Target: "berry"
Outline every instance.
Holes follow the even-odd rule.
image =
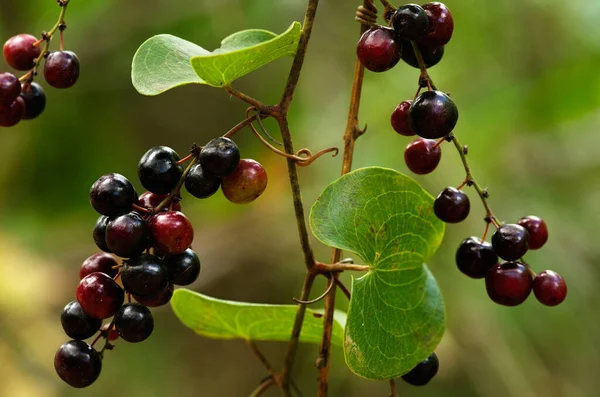
[[[415,135],[411,128],[409,124],[408,115],[408,111],[412,103],[412,100],[405,100],[400,103],[394,110],[391,117],[391,123],[394,130],[398,133],[405,136],[411,136]]]
[[[5,127],[11,127],[17,124],[22,120],[25,115],[25,103],[22,97],[17,97],[10,105],[6,106],[0,106],[0,126]]]
[[[439,367],[439,360],[437,356],[434,352],[427,358],[420,363],[408,373],[402,376],[403,380],[408,383],[415,386],[422,386],[427,384],[437,374]]]
[[[168,194],[156,194],[148,191],[140,195],[136,204],[144,208],[151,209],[156,208],[162,201],[168,197]],[[173,200],[170,205],[162,209],[162,211],[168,211],[170,207],[174,211],[181,211],[181,203],[177,200]],[[137,210],[135,211],[141,214],[141,215],[145,215],[145,212]]]
[[[170,284],[156,297],[144,297],[136,295],[133,295],[136,301],[145,306],[150,307],[158,307],[167,304],[173,296],[174,288],[174,284]]]
[[[109,341],[114,341],[118,339],[119,338],[119,334],[118,333],[114,328],[111,323],[109,323],[102,327],[101,331],[103,335],[107,335]]]
[[[442,46],[448,43],[452,36],[454,28],[454,22],[453,17],[448,8],[445,4],[438,2],[430,2],[432,3],[427,3],[422,6],[429,21],[429,26],[426,34],[418,39],[419,44],[431,47],[437,47]]]
[[[180,254],[190,247],[194,237],[193,225],[183,213],[176,211],[170,211],[157,214],[152,217],[149,222],[152,239],[155,247],[164,254],[171,255]]]
[[[143,155],[138,164],[138,174],[141,184],[149,191],[158,194],[168,194],[174,189],[183,173],[183,166],[176,163],[180,160],[180,156],[171,148],[164,146],[158,146],[150,149]]]
[[[112,278],[104,273],[97,272],[88,275],[80,281],[76,291],[77,300],[81,305],[84,311],[93,318],[102,319],[112,317],[123,303],[124,299],[124,291]]]
[[[93,336],[100,328],[102,324],[101,320],[90,317],[83,309],[79,303],[75,300],[66,305],[61,315],[61,324],[66,334],[73,339],[82,340]]]
[[[44,110],[46,105],[46,96],[44,91],[42,87],[38,84],[34,82],[22,85],[22,90],[20,95],[23,99],[25,103],[25,114],[23,119],[28,120],[34,119],[38,117]]]
[[[185,186],[187,191],[195,197],[202,199],[212,196],[219,188],[221,184],[221,179],[211,174],[204,170],[201,164],[196,164],[189,171],[185,179]]]
[[[48,84],[55,88],[59,88],[60,89],[72,87],[77,82],[80,71],[80,65],[78,57],[72,51],[56,51],[47,55],[44,67],[44,77]]]
[[[397,9],[392,16],[391,22],[398,37],[404,40],[415,40],[425,35],[428,31],[429,23],[427,16],[423,8],[416,4],[406,4]]]
[[[433,139],[437,139],[447,136],[454,128],[458,119],[458,111],[456,105],[449,96],[442,92],[438,91],[427,91],[420,94],[412,104],[409,110],[409,122],[412,129],[416,134],[424,138]]]
[[[90,202],[94,209],[102,215],[111,216],[123,214],[131,211],[133,205],[137,200],[137,195],[134,188],[127,178],[117,173],[112,173],[101,176],[92,186],[90,192]]]
[[[109,217],[105,216],[100,216],[97,221],[95,226],[93,230],[93,238],[98,248],[100,248],[102,251],[110,253],[111,252],[106,243],[105,237],[106,233],[106,228],[110,219]]]
[[[426,68],[430,68],[434,66],[440,62],[443,57],[445,50],[444,46],[434,47],[427,47],[423,45],[417,44],[424,61]],[[416,68],[420,68],[418,61],[413,48],[410,42],[403,42],[403,47],[402,60],[412,67]]]
[[[407,167],[413,172],[420,175],[427,174],[435,170],[441,159],[441,150],[436,141],[422,138],[418,138],[409,144],[404,151],[404,157]]]
[[[514,261],[524,256],[528,249],[529,234],[525,228],[516,224],[506,224],[497,229],[492,236],[491,242],[494,250],[500,258],[509,261]]]
[[[492,245],[486,242],[482,242],[478,237],[470,237],[463,240],[460,244],[455,256],[457,266],[461,272],[470,277],[477,279],[485,277],[488,271],[498,262],[498,258],[496,254],[493,250]]]
[[[6,63],[17,70],[24,71],[33,68],[35,59],[39,57],[41,53],[41,49],[40,45],[33,45],[39,40],[35,37],[28,34],[20,34],[10,38],[4,45],[3,51]]]
[[[459,223],[466,219],[470,211],[470,202],[468,196],[463,192],[452,187],[446,188],[439,194],[434,203],[434,212],[439,219],[447,223]]]
[[[548,236],[548,232],[546,224],[542,219],[536,216],[528,216],[521,218],[518,222],[518,224],[526,229],[529,234],[529,249],[536,250],[540,248],[547,242]]]
[[[113,278],[117,275],[118,272],[115,266],[119,266],[117,260],[111,255],[107,253],[99,253],[91,256],[86,259],[81,266],[79,273],[79,278],[82,279],[88,275],[92,273],[99,272],[104,273]]]
[[[199,259],[195,252],[188,248],[185,252],[177,255],[169,255],[164,258],[166,264],[169,272],[169,279],[171,283],[182,286],[192,284],[198,278],[201,267]]]
[[[205,171],[217,177],[222,177],[229,174],[235,170],[240,160],[240,152],[235,142],[228,138],[223,137],[219,137],[211,140],[201,151],[199,155],[199,161]]]
[[[115,327],[120,337],[128,342],[135,343],[143,341],[149,337],[152,333],[154,328],[154,322],[152,314],[148,308],[138,303],[129,303],[122,306],[116,314],[115,317]]]
[[[102,361],[100,355],[89,345],[82,341],[72,340],[62,345],[56,353],[54,360],[55,369],[59,377],[69,385],[76,388],[83,388],[92,384],[98,377],[102,368]]]
[[[388,70],[395,66],[400,61],[402,50],[402,46],[400,42],[397,38],[394,30],[386,27],[377,27],[364,32],[357,45],[357,56],[363,66],[369,70],[375,72],[383,72]]]
[[[537,274],[533,281],[533,290],[536,297],[540,303],[549,306],[555,306],[563,302],[567,294],[567,287],[563,278],[557,273],[551,270],[547,270]]]
[[[128,258],[139,255],[149,246],[149,230],[146,221],[136,212],[131,212],[112,219],[108,222],[105,235],[106,243],[111,252],[121,257]]]
[[[0,106],[10,106],[17,98],[21,92],[21,85],[17,77],[10,73],[0,73]]]
[[[252,202],[256,199],[263,193],[267,186],[268,180],[266,171],[261,164],[256,161],[249,159],[242,159],[234,172],[222,179],[221,186],[223,192],[226,198],[230,201],[237,204],[244,204]]]
[[[156,256],[148,254],[143,254],[135,258],[128,260],[122,268],[121,277],[122,282],[127,292],[139,296],[150,299],[154,299],[163,293],[168,284],[168,271],[164,261]]]
[[[516,306],[524,302],[530,294],[533,282],[531,274],[527,268],[522,264],[518,262],[505,262],[496,265],[489,270],[485,278],[487,293],[491,300],[501,305],[510,306]]]

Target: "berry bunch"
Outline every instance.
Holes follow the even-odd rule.
[[[266,189],[267,179],[265,171],[257,161],[240,159],[240,153],[236,144],[227,137],[212,139],[204,148],[193,147],[190,155],[183,159],[171,148],[163,146],[153,147],[144,154],[138,163],[138,178],[146,191],[139,198],[131,182],[122,175],[114,173],[101,176],[91,187],[90,200],[92,207],[101,215],[92,231],[94,240],[103,253],[93,255],[84,261],[79,272],[80,282],[76,290],[76,299],[64,308],[61,319],[65,333],[73,339],[60,347],[55,356],[55,368],[59,376],[71,386],[80,388],[91,385],[100,375],[104,350],[114,347],[109,343],[119,338],[132,343],[144,341],[153,333],[154,321],[149,308],[167,304],[172,297],[175,285],[183,286],[191,284],[198,278],[201,266],[198,256],[190,247],[194,237],[193,225],[181,211],[180,190],[183,185],[195,197],[206,198],[214,194],[220,185],[225,196],[234,203],[247,203],[257,198]],[[105,344],[101,351],[94,350],[94,344],[101,338],[105,338]],[[98,335],[91,346],[82,340]],[[185,171],[182,164],[188,160],[192,160]],[[125,259],[121,265],[112,254]],[[110,318],[110,322],[102,326],[102,321]]]
[[[18,78],[13,74],[8,72],[0,73],[0,127],[11,127],[23,120],[29,120],[38,117],[46,107],[46,95],[43,87],[34,81],[39,66],[44,58],[44,76],[47,83],[51,86],[57,88],[68,88],[74,85],[79,77],[80,67],[78,58],[72,51],[63,51],[63,33],[66,28],[64,17],[69,0],[59,0],[58,3],[61,8],[59,20],[51,31],[42,33],[41,39],[29,34],[19,34],[7,40],[3,48],[3,53],[7,64],[18,71],[28,71],[23,77]],[[55,32],[60,30],[60,51],[49,52],[49,44]]]

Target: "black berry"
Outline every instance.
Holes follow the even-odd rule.
[[[385,27],[377,27],[364,32],[357,45],[357,56],[363,66],[369,70],[375,72],[383,72],[388,70],[395,66],[400,60],[402,52],[402,46],[393,29]]]
[[[506,262],[496,265],[489,270],[485,279],[487,293],[491,300],[501,305],[508,306],[516,306],[524,302],[530,294],[533,282],[531,273],[523,264],[516,262]]]
[[[102,368],[102,361],[100,356],[91,346],[84,342],[72,340],[62,345],[56,353],[54,360],[54,367],[59,377],[69,385],[76,388],[83,388],[92,384],[98,377]]]
[[[205,171],[201,164],[195,164],[190,170],[185,179],[185,186],[187,191],[195,197],[202,199],[212,196],[219,188],[221,184],[221,179]]]
[[[22,90],[20,95],[23,99],[25,103],[25,114],[23,119],[28,120],[34,119],[40,115],[44,111],[46,104],[46,96],[44,91],[42,87],[38,84],[32,81],[31,83],[23,85]]]
[[[137,195],[134,188],[127,178],[119,174],[114,173],[104,175],[97,180],[92,186],[90,192],[90,202],[94,209],[102,215],[111,216],[123,214],[131,211],[133,205],[137,200]]]
[[[176,163],[180,160],[180,156],[172,149],[165,146],[158,146],[150,149],[143,155],[138,164],[138,174],[141,184],[149,191],[158,194],[166,194],[171,192],[177,184],[183,173],[183,166]]]
[[[61,315],[61,323],[65,332],[70,338],[78,340],[86,339],[94,335],[100,328],[102,324],[102,320],[91,317],[84,311],[79,302],[75,300],[66,305]]]
[[[523,256],[528,250],[528,246],[529,234],[525,228],[516,224],[505,224],[496,230],[492,236],[491,242],[494,250],[500,258],[509,261],[517,260]]]
[[[564,279],[557,273],[551,270],[547,270],[540,273],[534,278],[533,285],[533,290],[535,295],[539,302],[547,306],[555,306],[563,302],[567,294],[567,286]]]
[[[158,297],[167,287],[169,282],[168,271],[164,261],[156,256],[148,254],[143,254],[135,258],[128,260],[122,268],[121,278],[123,285],[128,293],[151,299]]]
[[[0,106],[10,106],[17,98],[21,92],[21,85],[17,77],[10,73],[0,73]]]
[[[432,67],[439,63],[443,57],[445,50],[444,46],[436,47],[428,47],[423,45],[417,44],[423,59],[426,68]],[[420,68],[418,61],[413,48],[410,42],[403,42],[403,47],[402,60],[412,67],[416,68]]]
[[[219,137],[211,140],[201,151],[199,155],[199,161],[205,171],[217,177],[222,177],[229,174],[235,170],[240,160],[240,152],[235,142],[228,138],[223,137]]]
[[[422,175],[430,173],[436,169],[441,159],[441,155],[442,153],[440,147],[435,140],[420,138],[410,143],[405,149],[404,154],[405,163],[410,170],[416,174]]]
[[[99,248],[103,251],[110,253],[111,252],[106,243],[105,237],[106,233],[106,228],[110,219],[108,216],[100,216],[97,221],[93,230],[93,238],[98,248]]]
[[[6,62],[12,67],[18,70],[23,71],[33,68],[35,59],[39,57],[41,53],[41,49],[40,45],[33,45],[39,40],[35,37],[28,34],[20,34],[10,38],[4,45],[3,51]]]
[[[439,219],[447,223],[459,223],[466,219],[470,211],[470,202],[468,196],[463,192],[452,187],[446,188],[439,194],[434,203],[434,212]]]
[[[102,319],[108,318],[113,316],[124,301],[124,291],[112,278],[104,273],[97,272],[88,275],[80,281],[76,291],[77,300],[85,312],[93,318]]]
[[[437,356],[434,351],[430,356],[420,363],[408,373],[402,376],[403,380],[408,383],[415,386],[422,386],[427,384],[437,374],[439,367],[439,361]]]
[[[46,58],[44,69],[44,77],[48,84],[55,88],[59,88],[60,89],[72,87],[77,82],[80,71],[80,65],[78,57],[72,51],[57,51],[49,54]]]
[[[476,237],[469,237],[461,242],[455,256],[457,266],[461,272],[470,277],[477,279],[485,277],[487,273],[492,267],[498,263],[498,257],[494,251],[491,244],[482,241]]]
[[[411,136],[415,135],[411,128],[409,124],[408,116],[408,112],[410,107],[412,103],[412,100],[405,100],[400,103],[393,111],[391,117],[391,123],[394,130],[398,133],[405,136]]]
[[[116,314],[115,317],[115,327],[120,337],[127,342],[135,343],[143,341],[149,337],[153,331],[154,325],[153,316],[148,308],[138,303],[129,303],[122,306]]]
[[[173,296],[174,288],[174,284],[169,284],[158,296],[150,297],[144,297],[136,295],[133,295],[136,301],[137,301],[143,305],[149,307],[157,307],[162,306],[168,303]]]
[[[529,238],[528,243],[529,249],[536,250],[540,248],[547,242],[548,236],[548,230],[545,222],[540,218],[536,216],[528,216],[521,218],[518,222],[518,224],[526,229],[529,234]]]
[[[193,283],[198,277],[201,269],[201,265],[198,257],[194,251],[188,248],[185,252],[177,255],[167,255],[164,259],[168,269],[170,282],[176,285],[185,286]]]
[[[149,245],[149,229],[145,220],[136,212],[131,212],[112,219],[108,222],[105,235],[106,243],[111,252],[121,257],[128,258],[136,256],[144,251]]]
[[[423,8],[416,4],[407,4],[400,7],[393,13],[391,21],[397,35],[404,40],[414,40],[424,36],[427,32],[429,26],[429,22],[426,14]]]
[[[427,91],[420,94],[412,104],[409,110],[409,122],[412,129],[416,134],[424,138],[431,139],[437,139],[447,136],[454,128],[458,119],[458,110],[455,104],[449,96],[442,92],[438,91]]]

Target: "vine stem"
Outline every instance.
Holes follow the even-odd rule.
[[[177,184],[170,193],[164,200],[160,202],[158,206],[153,209],[154,213],[160,212],[160,211],[168,206],[176,196],[179,196],[180,191],[183,186],[185,179],[187,175],[191,169],[198,161],[197,156],[194,156],[184,171]]]
[[[390,379],[389,383],[390,387],[390,392],[389,397],[398,397],[397,390],[396,392],[396,387],[394,379]]]
[[[263,395],[268,389],[276,384],[274,379],[270,377],[269,378],[263,381],[257,388],[257,389],[252,392],[249,397],[258,397]]]

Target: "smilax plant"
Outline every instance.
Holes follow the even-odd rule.
[[[102,175],[90,189],[90,203],[99,216],[92,235],[101,252],[83,261],[75,299],[66,306],[60,318],[65,332],[72,340],[62,345],[54,356],[57,374],[72,387],[87,387],[99,378],[105,353],[119,339],[135,344],[151,336],[155,324],[149,308],[169,304],[183,324],[206,338],[244,339],[270,375],[250,394],[257,397],[272,387],[280,388],[284,396],[302,393],[291,377],[299,341],[318,344],[318,396],[327,396],[331,346],[342,348],[348,368],[362,378],[389,382],[391,396],[396,396],[395,378],[417,386],[426,384],[437,374],[439,363],[435,350],[445,332],[445,305],[434,277],[425,263],[441,245],[446,223],[462,222],[469,214],[471,204],[464,188],[473,187],[486,211],[483,237],[468,237],[460,243],[455,257],[458,269],[471,278],[484,279],[487,293],[494,302],[508,306],[519,305],[533,292],[541,303],[553,307],[566,298],[566,284],[559,275],[549,270],[536,274],[523,257],[529,249],[541,249],[548,237],[546,223],[536,216],[527,216],[512,224],[503,224],[490,208],[488,191],[477,182],[467,161],[467,149],[457,139],[458,107],[448,94],[436,87],[427,70],[440,62],[454,30],[454,18],[446,5],[436,2],[395,6],[383,0],[384,12],[379,14],[373,0],[365,0],[355,15],[361,29],[345,134],[341,177],[327,186],[311,210],[307,221],[297,171],[328,153],[338,154],[337,148],[295,150],[287,119],[308,47],[319,1],[308,0],[304,23],[294,22],[281,35],[257,29],[236,32],[223,40],[220,48],[210,51],[175,36],[160,34],[149,39],[138,48],[132,63],[132,84],[141,94],[152,96],[189,83],[219,88],[249,105],[244,118],[234,128],[202,145],[193,144],[184,157],[168,146],[150,147],[138,162],[138,179],[146,191],[139,195],[126,177],[115,172]],[[182,188],[198,199],[207,199],[219,190],[234,204],[249,204],[261,196],[268,184],[267,171],[259,162],[244,157],[233,137],[246,128],[267,148],[285,158],[306,274],[296,305],[275,305],[228,301],[173,287],[191,285],[200,275],[199,255],[190,248],[194,238],[193,225],[181,210]],[[455,148],[466,172],[457,187],[446,187],[435,199],[410,177],[391,169],[369,167],[351,171],[355,142],[366,130],[359,128],[358,114],[365,70],[384,73],[401,62],[419,70],[415,98],[401,101],[391,114],[391,127],[402,136],[419,136],[405,148],[404,159],[409,169],[419,175],[435,171],[445,146]],[[280,101],[272,106],[232,88],[235,80],[286,55],[294,58]],[[257,347],[255,341],[285,341],[289,343],[282,370],[274,369]],[[309,238],[308,226],[318,240],[334,249],[329,261],[315,259]],[[316,277],[328,278],[327,288],[317,299],[309,300]],[[261,120],[271,118],[277,122],[282,144],[267,132]],[[335,310],[336,289],[341,289],[349,300],[346,312]],[[359,272],[349,289],[340,281],[339,273],[346,271]],[[341,257],[344,251],[361,258],[362,265]],[[30,55],[26,66],[36,68],[41,58]],[[324,310],[312,310],[307,307],[323,300]],[[0,94],[7,104],[20,94]],[[29,54],[41,43],[35,42],[24,47]],[[490,244],[486,240],[490,225],[494,228]],[[55,64],[51,53],[45,63]],[[96,335],[92,344],[83,341]],[[60,2],[63,12],[68,2]]]

